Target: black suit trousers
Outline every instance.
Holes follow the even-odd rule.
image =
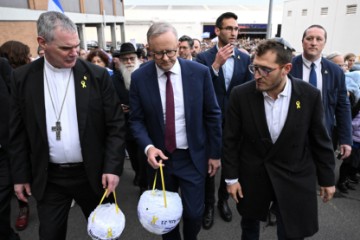
[[[49,164],[48,175],[48,180],[45,192],[43,198],[37,202],[37,206],[40,225],[39,233],[40,235],[40,240],[65,240],[66,238],[67,224],[68,216],[72,200],[73,198],[81,208],[86,219],[99,203],[101,196],[96,195],[89,183],[84,166],[80,166],[67,168],[62,168],[52,164]]]
[[[9,159],[5,151],[0,148],[0,239],[12,239],[11,237],[15,236],[13,229],[11,228],[10,219],[10,212],[11,208],[10,204],[13,193],[13,185],[11,181]]]

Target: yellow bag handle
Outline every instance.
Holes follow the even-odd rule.
[[[117,203],[116,194],[114,190],[113,192],[112,192],[114,196],[116,213],[118,213],[120,209],[119,208]],[[100,206],[105,198],[108,191],[108,189],[105,189],[105,191],[101,199],[99,204],[97,205]],[[92,222],[94,222],[95,217],[96,213],[94,210],[94,214],[92,218]]]
[[[163,172],[162,165],[160,165],[160,172],[162,184],[163,191],[164,203],[165,208],[167,208],[166,194],[165,185]],[[154,194],[155,190],[156,183],[157,177],[157,172],[156,172],[153,185],[152,193]]]

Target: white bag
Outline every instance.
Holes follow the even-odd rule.
[[[163,190],[155,190],[156,180],[156,174],[154,182],[153,189],[146,191],[142,194],[138,203],[137,211],[139,220],[143,227],[150,232],[155,234],[160,235],[167,233],[174,229],[179,223],[181,219],[182,215],[183,208],[181,199],[178,193],[165,191],[165,186],[162,169],[162,166],[160,166],[160,170]]]
[[[87,228],[89,236],[94,240],[117,240],[120,236],[124,229],[125,225],[125,217],[122,211],[118,207],[116,199],[115,192],[113,192],[115,200],[115,203],[101,204],[107,192],[107,189],[99,204],[90,215],[88,219],[88,224]]]

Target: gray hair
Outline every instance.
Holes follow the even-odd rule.
[[[147,33],[147,40],[149,44],[150,42],[150,38],[155,37],[153,36],[158,36],[162,34],[170,31],[171,32],[175,35],[176,39],[178,39],[177,31],[176,30],[170,23],[164,22],[156,22],[158,23],[154,23],[149,29]]]
[[[339,56],[343,57],[341,53],[339,52],[333,52],[326,56],[326,59],[332,61],[332,59],[338,56]]]
[[[65,15],[59,12],[53,11],[49,11],[41,14],[37,22],[37,26],[38,36],[40,36],[44,38],[47,42],[50,42],[54,40],[54,33],[55,29],[59,27],[64,30],[68,32],[77,33],[77,28],[74,22],[73,22]]]

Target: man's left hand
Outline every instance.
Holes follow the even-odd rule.
[[[107,197],[111,194],[109,193],[115,192],[115,190],[119,182],[120,178],[120,177],[114,174],[103,174],[102,177],[102,184],[104,189],[108,188],[107,196],[105,197]]]
[[[341,157],[340,159],[342,160],[349,157],[351,153],[352,149],[350,145],[342,144],[344,145],[340,145],[340,151]]]
[[[325,203],[331,200],[335,192],[336,191],[335,186],[330,186],[332,187],[320,187],[320,196],[322,199],[324,203]]]
[[[213,177],[216,173],[217,171],[220,167],[221,166],[220,159],[209,159],[208,164],[208,173],[210,177]]]

